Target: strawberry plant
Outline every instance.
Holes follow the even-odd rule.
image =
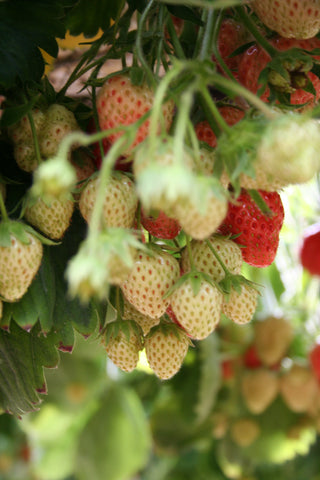
[[[206,478],[264,478],[259,466],[279,464],[309,451],[320,430],[320,412],[317,349],[318,340],[319,234],[308,226],[318,223],[320,55],[318,2],[188,0],[182,5],[178,0],[124,0],[116,3],[105,0],[3,0],[0,7],[0,409],[14,417],[31,418],[24,428],[30,434],[34,418],[54,418],[57,436],[66,440],[52,462],[61,468],[54,478],[128,478],[138,474],[140,480],[200,477],[196,464],[201,456]],[[73,68],[58,81],[55,75],[62,57],[61,40],[81,38],[81,47],[72,54]],[[196,457],[189,457],[191,472],[160,457],[169,453],[182,459],[190,447]],[[39,463],[29,478],[52,478]],[[35,449],[41,451],[46,438],[32,434]],[[17,473],[0,458],[0,477],[5,466],[13,479]],[[58,407],[50,411],[48,398]],[[214,465],[206,460],[213,451]]]

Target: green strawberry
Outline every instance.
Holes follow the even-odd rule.
[[[158,378],[165,380],[172,378],[180,369],[182,365],[191,343],[190,340],[185,332],[175,324],[168,324],[164,323],[157,326],[153,327],[145,339],[145,346],[146,356],[150,367]]]
[[[152,248],[149,252],[139,252],[133,267],[126,281],[121,284],[121,288],[126,298],[138,311],[153,318],[160,318],[165,312],[169,304],[169,299],[164,299],[163,297],[169,289],[176,282],[180,275],[179,261],[167,252]]]
[[[219,283],[225,276],[225,272],[205,241],[192,240],[190,244],[191,248],[191,253],[195,268],[200,271],[210,275],[215,282]],[[218,253],[221,259],[231,274],[240,274],[242,265],[243,263],[241,249],[235,242],[222,236],[214,235],[207,240],[211,243],[210,244]],[[183,272],[188,272],[190,269],[190,261],[187,248],[185,248],[182,253],[181,260],[181,265]]]
[[[52,104],[45,113],[45,121],[40,133],[39,143],[40,147],[41,155],[46,158],[54,156],[57,152],[60,143],[65,136],[73,131],[79,130],[79,127],[73,113],[64,106],[57,104]]]
[[[54,240],[60,240],[68,228],[70,224],[74,209],[74,202],[68,199],[60,200],[55,199],[51,201],[46,202],[39,197],[38,198],[30,201],[25,208],[24,215],[25,219],[38,230],[48,237]]]
[[[14,302],[19,300],[25,294],[32,282],[40,266],[42,260],[43,250],[42,244],[36,236],[28,231],[26,226],[17,222],[3,221],[0,225],[0,296],[7,302]]]
[[[133,181],[126,175],[117,171],[111,177],[106,188],[102,214],[105,227],[114,227],[131,228],[134,222],[138,201]],[[80,195],[79,206],[80,211],[85,220],[89,223],[96,200],[97,193],[100,182],[99,175],[90,180]]]
[[[144,335],[147,335],[152,327],[160,323],[160,318],[153,318],[139,312],[124,296],[123,301],[123,311],[122,320],[132,320],[136,322],[142,329]]]
[[[139,353],[142,348],[142,344],[140,331],[134,326],[134,322],[127,321],[129,322],[116,321],[118,322],[113,322],[107,325],[106,333],[105,348],[108,356],[117,367],[126,372],[130,372],[135,369],[139,360]]]
[[[207,337],[214,331],[220,320],[223,297],[223,295],[216,286],[195,273],[190,275],[187,274],[184,281],[177,287],[169,297],[172,310],[176,317],[179,323],[192,338],[197,340],[201,340]]]

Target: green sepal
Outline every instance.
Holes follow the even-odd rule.
[[[219,282],[219,284],[224,294],[226,300],[228,303],[232,290],[235,290],[240,295],[242,290],[242,285],[246,285],[251,287],[257,291],[260,295],[260,289],[262,286],[254,282],[249,280],[242,275],[235,275],[230,273],[226,273],[225,277]]]
[[[188,341],[190,346],[194,346],[191,339],[190,338],[186,333],[184,329],[179,326],[170,319],[171,320],[166,320],[164,316],[163,315],[159,324],[152,327],[149,332],[145,337],[145,339],[149,338],[153,338],[151,337],[158,332],[160,332],[166,336],[167,336],[171,333],[173,333],[177,339],[181,340],[181,336],[184,336]]]
[[[124,334],[125,338],[129,342],[132,335],[136,335],[140,339],[142,345],[143,332],[141,327],[135,321],[131,320],[117,320],[107,324],[106,328],[105,337],[105,341],[107,345],[112,339],[116,339],[120,334]]]
[[[22,243],[27,245],[30,243],[30,239],[27,234],[28,233],[39,239],[43,244],[50,245],[57,245],[58,243],[52,241],[43,236],[37,232],[29,225],[17,220],[8,220],[0,222],[0,246],[5,247],[11,247],[11,235],[13,236]]]
[[[215,282],[212,277],[204,272],[199,271],[193,268],[192,267],[191,271],[186,273],[179,278],[172,287],[170,287],[163,297],[165,299],[169,298],[173,293],[187,281],[190,281],[194,296],[198,294],[200,290],[202,282],[207,282],[211,285],[221,290],[220,285]]]
[[[272,217],[273,213],[262,197],[258,190],[250,189],[247,190],[251,198],[261,211],[266,217]]]

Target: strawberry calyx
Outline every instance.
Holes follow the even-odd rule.
[[[178,339],[180,340],[181,338],[186,339],[188,343],[190,346],[194,346],[192,341],[191,339],[187,334],[184,329],[177,324],[170,320],[167,320],[162,317],[160,323],[156,325],[151,328],[149,333],[145,336],[145,340],[152,337],[155,333],[160,332],[166,337],[172,334]]]
[[[204,272],[199,271],[192,267],[190,271],[182,275],[176,282],[165,294],[163,298],[165,299],[170,297],[173,293],[176,290],[187,281],[191,281],[190,282],[194,296],[195,296],[199,293],[202,282],[206,282],[215,287],[222,292],[220,285],[214,281],[212,277]]]
[[[116,320],[111,322],[106,325],[104,339],[107,346],[111,339],[115,339],[120,336],[124,335],[125,339],[129,342],[132,336],[138,339],[140,350],[143,346],[143,332],[141,327],[138,323],[133,320],[125,320],[127,321],[120,320]]]
[[[26,234],[32,235],[40,240],[43,244],[51,246],[57,245],[61,242],[55,242],[42,235],[34,229],[30,225],[18,220],[6,220],[2,220],[0,223],[0,246],[5,247],[11,247],[11,236],[13,236],[22,243],[27,245],[30,244],[30,237]]]

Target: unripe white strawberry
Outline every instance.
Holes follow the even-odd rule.
[[[257,321],[254,325],[254,337],[253,341],[259,358],[264,365],[269,366],[277,364],[284,357],[293,338],[293,329],[291,324],[285,318],[279,317],[279,318],[270,316],[260,321]]]
[[[123,320],[132,320],[139,324],[142,329],[144,335],[147,335],[152,327],[160,323],[160,318],[153,318],[140,312],[124,297],[123,300],[123,314],[122,316]]]
[[[308,411],[315,399],[318,392],[318,386],[317,379],[309,368],[294,363],[291,368],[280,377],[280,392],[284,401],[292,411],[299,413]]]
[[[242,325],[250,322],[257,308],[258,292],[255,288],[247,284],[241,284],[241,293],[232,288],[230,293],[224,301],[222,307],[222,312],[229,318],[236,323]]]
[[[105,347],[108,356],[117,367],[126,372],[130,372],[135,369],[139,360],[139,353],[142,348],[141,338],[137,330],[133,328],[131,322],[126,322],[126,324],[119,322],[119,328],[115,328],[116,322],[107,326],[106,344]]]
[[[261,414],[271,404],[278,394],[279,386],[277,375],[273,372],[264,368],[261,368],[245,372],[241,380],[241,390],[245,404],[251,413],[256,414]]]
[[[261,431],[258,423],[256,420],[248,418],[240,418],[235,420],[231,426],[230,432],[232,440],[240,447],[247,447],[254,443],[254,442],[259,436]]]

